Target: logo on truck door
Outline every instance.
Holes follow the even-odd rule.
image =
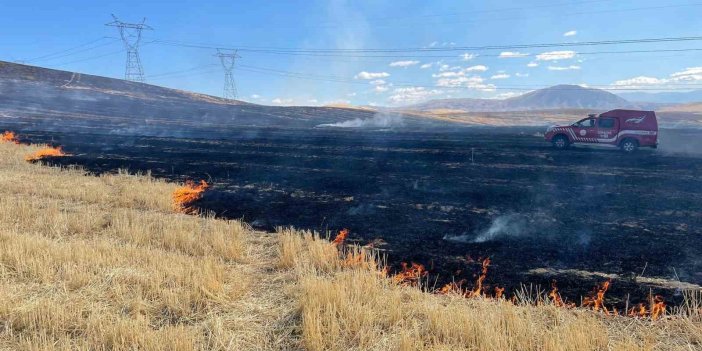
[[[588,133],[584,130],[580,130],[579,132],[580,136],[584,136]]]
[[[643,116],[635,118],[630,118],[626,120],[626,123],[631,123],[638,124],[642,123],[646,116],[647,115],[643,115]]]

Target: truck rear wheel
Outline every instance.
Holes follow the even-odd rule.
[[[622,141],[620,145],[621,150],[625,152],[626,153],[632,153],[636,151],[638,149],[639,145],[636,139],[627,138]]]
[[[554,148],[559,150],[563,150],[568,148],[570,143],[567,137],[563,135],[558,135],[552,138],[552,144]]]

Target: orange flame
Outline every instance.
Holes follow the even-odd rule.
[[[658,295],[656,295],[654,299],[652,301],[651,314],[651,318],[652,320],[656,320],[666,313],[666,305],[664,300],[662,296]]]
[[[465,291],[462,286],[466,283],[466,279],[462,279],[461,281],[448,283],[438,290],[436,292],[437,294],[444,295],[454,294],[461,295],[465,295]]]
[[[648,311],[643,303],[640,303],[636,306],[631,308],[628,313],[628,316],[633,317],[645,317],[648,315]]]
[[[556,283],[555,279],[552,283],[552,288],[548,295],[555,307],[564,307],[565,305],[559,293],[558,294],[558,289]]]
[[[336,246],[342,246],[347,237],[349,233],[348,229],[342,229],[335,238],[332,242],[332,244]]]
[[[503,296],[505,289],[504,287],[501,288],[496,286],[494,289],[495,290],[495,294],[494,298],[497,299],[501,299]]]
[[[32,154],[25,156],[25,160],[29,162],[36,161],[43,159],[47,157],[59,157],[68,156],[62,150],[60,146],[58,147],[49,147],[39,150]]]
[[[666,314],[666,305],[663,297],[659,295],[655,295],[657,296],[650,298],[649,305],[650,303],[650,308],[646,308],[645,303],[640,303],[636,306],[631,308],[626,314],[630,317],[644,318],[649,317],[653,320],[657,320]]]
[[[422,278],[426,276],[428,273],[423,265],[412,262],[410,266],[406,262],[401,262],[402,269],[403,270],[392,277],[394,283],[401,285],[417,286]]]
[[[482,291],[483,283],[486,277],[490,263],[489,257],[482,260],[482,266],[481,273],[477,279],[476,284],[473,290],[468,293],[466,297],[477,297],[482,296]]]
[[[193,203],[201,198],[205,190],[209,188],[209,185],[202,179],[199,185],[197,185],[191,181],[187,181],[184,186],[176,189],[172,195],[173,204],[175,209],[180,212],[189,214],[195,212],[195,210],[192,206]]]
[[[0,141],[8,143],[20,144],[16,137],[15,133],[11,131],[6,131],[1,135],[0,136]]]
[[[597,285],[589,296],[584,298],[583,303],[583,307],[592,307],[593,311],[598,311],[603,310],[606,315],[610,313],[604,305],[604,297],[606,292],[610,286],[611,280],[609,280]]]

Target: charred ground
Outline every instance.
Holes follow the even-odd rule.
[[[350,228],[353,240],[386,250],[390,264],[413,261],[425,264],[431,273],[430,285],[464,278],[472,282],[481,258],[490,257],[493,262],[486,282],[490,287],[499,285],[513,291],[520,283],[539,284],[545,289],[555,278],[563,295],[574,300],[586,294],[595,283],[614,277],[607,300],[621,303],[628,293],[633,304],[646,298],[650,291],[664,294],[669,301],[676,300],[685,283],[702,284],[702,158],[666,154],[647,150],[628,156],[615,151],[578,148],[565,152],[554,151],[528,128],[472,128],[450,133],[366,132],[342,130],[292,130],[244,128],[220,140],[117,136],[99,134],[21,133],[34,142],[54,142],[75,156],[51,160],[55,164],[77,164],[97,173],[126,168],[176,180],[205,179],[214,185],[198,205],[223,217],[242,218],[263,230],[287,225],[324,231]],[[668,132],[668,138],[676,138],[675,132]],[[489,240],[475,242],[482,235]]]

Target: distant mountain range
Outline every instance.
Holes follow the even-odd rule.
[[[556,109],[586,109],[601,110],[617,108],[636,108],[637,106],[621,97],[603,90],[582,87],[577,85],[558,85],[537,90],[515,97],[504,99],[447,99],[431,100],[424,103],[408,106],[409,109],[422,111],[435,110],[457,110],[479,112],[522,111]]]
[[[654,110],[672,105],[702,102],[702,90],[687,92],[650,93],[628,93],[614,94],[604,90],[583,87],[576,85],[558,85],[537,90],[515,97],[504,99],[478,99],[468,98],[438,99],[399,108],[405,110],[425,111],[446,110],[473,112],[495,112],[570,109],[605,110],[619,108]]]

